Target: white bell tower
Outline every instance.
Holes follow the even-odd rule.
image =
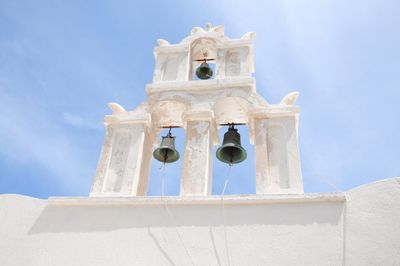
[[[250,130],[250,143],[255,144],[255,156],[256,176],[251,178],[256,178],[256,194],[294,194],[303,193],[303,189],[298,144],[298,128],[299,108],[294,104],[298,96],[297,91],[286,95],[279,104],[270,104],[256,93],[256,83],[254,77],[253,44],[254,32],[250,32],[238,39],[231,39],[224,35],[224,27],[208,25],[205,29],[195,26],[190,35],[177,44],[170,44],[167,40],[158,39],[158,46],[154,48],[156,63],[152,83],[146,85],[147,100],[131,111],[127,111],[115,102],[109,104],[113,114],[105,116],[104,122],[106,129],[106,134],[90,196],[96,197],[111,196],[146,196],[147,187],[153,151],[157,145],[162,127],[181,127],[186,130],[185,150],[180,151],[183,162],[180,189],[181,196],[206,196],[211,194],[213,150],[214,145],[219,145],[218,128],[221,124],[234,123],[243,123],[248,125]],[[209,62],[214,75],[208,80],[197,79],[195,73],[204,55],[215,60]]]

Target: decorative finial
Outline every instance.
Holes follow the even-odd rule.
[[[247,33],[243,35],[241,39],[245,39],[252,40],[255,38],[256,34],[255,32],[247,32]]]
[[[157,39],[157,41],[158,45],[162,47],[163,46],[168,46],[171,44],[169,42],[163,39]]]
[[[299,92],[293,92],[288,94],[281,100],[280,105],[294,105],[299,95]]]
[[[112,110],[112,114],[114,115],[122,113],[125,113],[126,111],[122,106],[117,103],[113,102],[109,103],[108,104],[109,108]]]
[[[193,27],[191,32],[192,36],[194,34],[212,32],[218,33],[224,35],[224,28],[222,25],[212,26],[212,24],[207,22],[204,28],[200,27]]]

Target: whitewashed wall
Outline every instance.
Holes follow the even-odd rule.
[[[18,195],[1,195],[0,200],[0,265],[192,265],[191,261],[196,265],[228,265],[224,236],[222,207],[219,197],[198,197],[192,198],[176,197],[167,199],[139,197],[134,198],[53,198],[46,201]],[[396,178],[366,185],[345,193],[329,194],[229,196],[225,201],[225,224],[230,265],[400,265],[400,179]],[[185,245],[187,252],[181,242],[180,237]]]

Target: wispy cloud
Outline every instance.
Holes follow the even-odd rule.
[[[51,172],[51,176],[43,176],[44,179],[50,178],[58,180],[57,183],[67,191],[74,194],[87,193],[88,182],[94,173],[94,170],[88,162],[89,154],[75,143],[61,127],[52,122],[55,120],[42,110],[8,94],[0,90],[0,103],[2,107],[2,111],[0,115],[0,123],[3,127],[0,131],[0,154],[10,158],[21,165],[28,164],[37,164]]]
[[[78,128],[84,128],[91,129],[100,130],[102,129],[102,125],[97,120],[84,118],[82,115],[78,115],[72,114],[68,112],[63,112],[62,115],[63,118],[65,123],[71,126]]]

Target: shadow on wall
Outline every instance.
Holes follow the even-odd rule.
[[[34,223],[28,233],[35,234],[53,232],[86,232],[109,231],[132,228],[163,227],[169,227],[173,226],[168,218],[165,205],[149,206],[56,206],[48,205]],[[304,226],[316,223],[321,224],[337,225],[341,221],[344,209],[344,203],[331,202],[327,203],[314,203],[251,205],[225,205],[226,226],[262,224],[266,226],[271,225],[295,225]],[[205,227],[222,225],[222,210],[220,205],[192,205],[182,206],[170,205],[168,207],[174,219],[174,226],[186,226]]]

